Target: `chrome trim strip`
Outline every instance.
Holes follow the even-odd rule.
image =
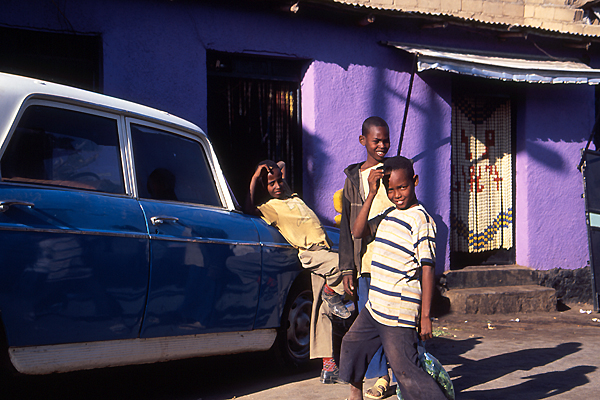
[[[149,239],[162,241],[183,242],[204,243],[211,244],[215,244],[238,245],[247,245],[258,246],[262,244],[258,242],[248,242],[231,240],[221,239],[210,239],[186,237],[167,237],[155,234],[151,234]]]
[[[49,233],[72,234],[87,235],[106,236],[125,237],[143,239],[148,239],[149,235],[146,233],[142,233],[138,234],[132,233],[110,232],[104,231],[88,231],[68,229],[48,229],[36,228],[24,227],[4,226],[0,226],[0,231],[17,231],[28,232]]]
[[[0,231],[17,231],[28,232],[47,233],[70,234],[106,236],[124,237],[142,239],[147,239],[178,242],[190,242],[214,244],[241,245],[248,245],[277,248],[294,248],[288,244],[267,243],[244,241],[240,241],[221,239],[188,238],[178,237],[167,237],[155,234],[149,235],[145,233],[136,234],[132,233],[109,232],[103,231],[87,231],[68,229],[49,229],[25,227],[7,226],[0,226]]]
[[[137,197],[137,188],[135,184],[135,169],[133,165],[133,154],[130,133],[124,117],[120,115],[119,122],[119,132],[121,144],[120,149],[121,151],[122,163],[124,170],[124,176],[126,188],[126,192],[133,197]]]
[[[126,365],[152,363],[180,359],[247,352],[268,350],[274,343],[277,333],[275,329],[265,329],[263,330],[216,333],[142,339],[141,338],[121,340],[20,347],[9,347],[10,360],[15,368],[21,373],[34,375]]]
[[[280,248],[293,249],[293,246],[289,244],[279,243],[274,243],[270,242],[266,243],[262,242],[261,245],[262,247],[273,248]]]

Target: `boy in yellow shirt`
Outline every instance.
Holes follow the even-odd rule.
[[[247,213],[259,215],[268,223],[277,228],[287,241],[299,251],[298,256],[302,267],[310,271],[313,289],[313,311],[311,321],[311,335],[310,358],[323,358],[323,367],[321,378],[322,383],[333,383],[337,380],[338,369],[333,360],[333,342],[331,321],[326,310],[318,311],[319,296],[326,303],[330,313],[344,319],[350,317],[351,313],[343,303],[344,287],[339,266],[338,254],[332,251],[325,231],[316,215],[296,194],[292,193],[283,179],[282,170],[278,164],[270,160],[260,162],[252,178],[245,209]]]

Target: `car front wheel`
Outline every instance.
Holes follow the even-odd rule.
[[[312,292],[310,288],[310,279],[304,279],[295,283],[289,294],[287,303],[282,316],[282,324],[278,336],[276,346],[276,355],[284,364],[299,367],[308,363],[310,352],[310,322],[312,310]]]

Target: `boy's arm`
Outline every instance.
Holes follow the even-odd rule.
[[[425,216],[426,224],[421,226],[418,230],[418,236],[417,243],[419,243],[417,249],[419,262],[422,268],[421,275],[421,285],[422,293],[421,304],[420,335],[423,341],[432,338],[432,326],[430,313],[432,305],[435,282],[436,232],[435,225],[428,215]]]
[[[352,233],[355,238],[363,238],[367,236],[371,233],[367,222],[370,209],[377,192],[380,182],[380,180],[383,176],[383,170],[379,169],[374,169],[370,171],[368,179],[369,189],[369,193],[352,227]]]
[[[260,216],[261,215],[260,211],[256,208],[256,197],[257,185],[261,184],[260,180],[267,176],[268,172],[268,166],[263,164],[258,167],[252,177],[250,184],[249,190],[244,206],[244,213]]]
[[[423,341],[432,338],[432,325],[430,312],[432,303],[435,280],[435,267],[432,265],[423,265],[422,270],[422,276],[421,283],[422,289],[421,306],[420,329],[420,336]]]
[[[343,278],[344,291],[351,296],[353,296],[355,287],[354,282],[356,274],[356,269],[354,257],[354,241],[352,236],[350,224],[351,204],[350,200],[346,196],[346,190],[351,184],[348,178],[346,179],[342,196],[342,209],[340,227],[339,252],[339,268],[342,274]]]

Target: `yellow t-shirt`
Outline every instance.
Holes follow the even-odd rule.
[[[313,245],[320,245],[329,248],[327,241],[326,234],[317,216],[295,193],[286,199],[277,199],[273,198],[258,207],[264,220],[268,223],[276,227],[288,242],[295,247],[301,250],[307,250]]]
[[[394,204],[389,199],[383,183],[380,182],[379,188],[371,206],[368,217],[369,220],[380,214],[390,207],[394,207]],[[367,273],[371,273],[371,264],[373,249],[373,241],[367,244],[366,249],[361,259],[361,275]],[[360,179],[363,198],[366,198],[369,192],[368,178],[370,171],[383,165],[381,162],[379,164],[360,172]]]

